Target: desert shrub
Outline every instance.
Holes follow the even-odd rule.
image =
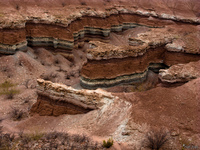
[[[5,119],[1,118],[0,118],[0,123]],[[1,130],[1,125],[0,127],[0,132]]]
[[[15,87],[16,85],[12,83],[11,82],[6,80],[6,81],[1,84],[0,85],[0,95],[6,95],[7,99],[13,99],[14,95],[19,93],[19,90],[16,90]]]
[[[35,132],[29,135],[31,137],[29,138],[35,141],[37,141],[41,139],[44,135],[44,133],[39,132]]]
[[[27,115],[27,113],[19,109],[20,108],[11,107],[12,109],[11,113],[10,111],[11,117],[12,119],[16,121],[19,121],[20,120]]]
[[[54,61],[54,64],[59,64],[60,62],[57,57]]]
[[[65,79],[70,79],[70,75],[69,74],[65,74]]]
[[[73,141],[79,143],[88,143],[90,140],[87,136],[83,135],[79,135],[77,134],[73,136]]]
[[[0,126],[0,134],[2,134],[2,130],[3,126]]]
[[[81,2],[81,5],[86,5],[86,2]]]
[[[20,10],[20,6],[18,5],[15,6],[16,10]]]
[[[62,6],[65,7],[66,5],[66,3],[64,2],[62,2]]]
[[[146,135],[146,139],[145,139],[143,144],[145,145],[143,146],[152,150],[159,150],[166,145],[169,140],[169,135],[167,131],[163,129],[159,129],[161,130],[153,130],[147,133]]]
[[[8,150],[14,148],[14,143],[15,145],[14,141],[15,137],[14,134],[5,133],[7,134],[2,133],[2,127],[0,127],[0,150]]]
[[[69,135],[68,133],[56,132],[45,133],[39,132],[35,132],[31,134],[25,134],[22,130],[18,135],[20,136],[14,136],[14,134],[7,134],[9,133],[3,134],[1,131],[1,126],[0,129],[0,150],[13,149],[32,149],[34,146],[34,149],[78,149],[85,150],[89,149],[96,150],[101,150],[104,148],[98,144],[100,143],[94,142],[88,137],[84,135]]]
[[[107,141],[103,140],[103,147],[108,148],[109,148],[113,145],[113,141],[112,138],[109,138]]]

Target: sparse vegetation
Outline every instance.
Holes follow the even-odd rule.
[[[111,2],[111,0],[105,0],[105,2]]]
[[[144,147],[148,148],[152,150],[159,150],[165,146],[169,140],[169,133],[165,130],[161,128],[160,130],[156,130],[154,129],[151,131],[147,133],[146,138],[144,141]]]
[[[89,149],[98,150],[103,149],[101,145],[98,143],[93,141],[88,137],[84,135],[71,135],[67,133],[55,132],[46,133],[42,133],[38,132],[33,134],[24,134],[24,132],[19,132],[18,137],[13,134],[7,133],[8,134],[3,134],[1,131],[1,127],[0,130],[0,149],[82,149],[86,150]]]
[[[65,79],[70,79],[70,75],[68,73],[66,74],[65,75]]]
[[[27,116],[27,113],[19,109],[20,108],[11,107],[12,109],[11,114],[11,118],[15,121],[19,121],[26,116]]]
[[[113,139],[111,138],[110,137],[107,141],[103,140],[103,147],[108,148],[110,148],[113,144]]]
[[[20,8],[18,4],[15,6],[16,10],[20,10]]]
[[[6,81],[1,84],[0,85],[0,95],[6,95],[7,99],[13,99],[14,95],[20,93],[18,92],[20,91],[15,89],[16,84],[11,83],[11,82],[6,80]]]
[[[86,5],[86,2],[81,2],[81,5]]]
[[[66,3],[64,2],[62,2],[62,7],[65,7],[66,5]]]
[[[58,59],[55,59],[54,62],[55,64],[59,64],[60,63]]]
[[[15,137],[15,135],[14,134],[10,134],[8,133],[4,134],[2,131],[2,125],[0,128],[0,150],[8,150],[12,149],[15,145],[14,141]]]

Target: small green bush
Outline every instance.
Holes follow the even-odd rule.
[[[107,141],[103,140],[103,147],[108,148],[109,148],[113,145],[113,141],[112,138],[109,138]]]
[[[19,90],[16,90],[15,87],[16,85],[12,83],[11,82],[6,80],[6,81],[1,84],[0,85],[0,95],[6,95],[7,97],[7,99],[13,99],[14,95],[19,93]]]

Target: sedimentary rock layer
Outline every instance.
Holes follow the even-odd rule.
[[[63,114],[77,114],[86,113],[92,110],[100,108],[104,103],[110,99],[113,99],[113,96],[109,93],[100,89],[92,91],[90,90],[77,90],[62,84],[55,83],[49,82],[51,81],[46,81],[42,79],[37,79],[39,85],[38,90],[38,97],[37,102],[33,105],[31,109],[31,113],[37,113],[41,115],[50,115],[57,116]]]
[[[10,45],[4,44],[0,44],[0,53],[7,54],[14,54],[18,51],[26,51],[27,49],[27,41],[23,41],[25,42],[22,42],[18,44]]]
[[[73,21],[69,24],[63,25],[65,24],[54,24],[53,22],[47,23],[43,23],[43,21],[33,19],[26,22],[25,27],[10,29],[7,28],[1,29],[0,36],[0,43],[3,45],[8,45],[13,46],[23,42],[27,41],[29,46],[47,46],[56,47],[64,49],[73,49],[74,45],[77,46],[79,42],[93,38],[95,39],[95,37],[103,41],[108,40],[110,32],[117,32],[122,31],[126,29],[133,28],[139,26],[157,27],[161,27],[165,25],[172,24],[172,22],[168,22],[164,20],[155,19],[153,20],[149,20],[148,16],[143,16],[135,14],[118,14],[114,15],[112,14],[109,16],[99,17],[85,16]],[[5,51],[9,51],[9,48],[4,46],[0,50],[1,53],[5,53]],[[17,52],[17,48],[12,50]]]
[[[82,78],[81,79],[81,85],[87,88],[101,87],[107,87],[122,83],[133,81],[140,81],[146,78],[146,71],[148,67],[154,68],[155,69],[159,69],[159,67],[150,65],[152,63],[158,64],[163,63],[169,66],[180,63],[188,63],[188,62],[200,60],[200,55],[189,54],[185,53],[171,52],[167,51],[164,46],[160,47],[147,49],[145,54],[135,57],[115,58],[104,60],[106,59],[100,60],[88,60],[88,62],[84,65],[83,66],[81,73]]]
[[[155,28],[151,29],[147,32],[138,34],[136,38],[129,37],[129,45],[116,46],[107,43],[103,43],[98,41],[89,41],[90,47],[87,51],[87,55],[88,61],[83,67],[81,73],[81,82],[82,86],[87,87],[95,87],[95,84],[101,86],[110,86],[118,84],[124,82],[135,81],[139,80],[138,72],[141,76],[142,75],[141,79],[145,79],[145,72],[149,67],[157,70],[160,69],[158,65],[148,66],[152,63],[157,64],[164,64],[168,66],[180,63],[187,63],[191,61],[196,61],[200,59],[200,51],[198,39],[198,28],[192,27],[191,31],[185,31],[175,26],[170,27],[162,28]],[[191,44],[188,40],[195,41],[189,38],[197,39],[197,40]],[[172,50],[171,45],[175,45]],[[196,29],[197,33],[194,33],[195,29]]]
[[[172,83],[179,82],[186,82],[191,80],[194,79],[198,78],[200,75],[200,61],[196,61],[198,62],[192,62],[185,64],[180,64],[171,66],[169,69],[161,69],[159,72],[159,78],[164,82]]]

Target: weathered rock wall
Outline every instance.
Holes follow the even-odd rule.
[[[200,56],[198,55],[182,53],[174,52],[169,52],[164,49],[164,47],[157,47],[159,48],[151,49],[147,50],[147,51],[144,55],[136,57],[131,57],[115,59],[101,60],[89,60],[83,67],[81,73],[82,78],[81,79],[81,85],[86,88],[90,88],[105,87],[113,86],[122,83],[131,82],[136,81],[134,82],[139,82],[146,79],[147,71],[151,63],[160,64],[164,63],[164,64],[169,66],[181,63],[188,63],[192,61],[196,61],[200,60]],[[154,69],[160,69],[153,66],[150,67]]]
[[[179,82],[186,82],[191,80],[194,79],[198,78],[200,75],[200,61],[196,61],[198,62],[192,62],[185,64],[180,64],[171,66],[169,69],[161,69],[159,72],[159,78],[164,82],[172,83]]]
[[[31,46],[48,46],[56,48],[67,49],[73,49],[74,46],[78,46],[82,41],[90,39],[95,37],[98,39],[107,41],[109,36],[110,32],[118,32],[126,29],[133,28],[139,26],[158,27],[162,27],[166,25],[173,24],[173,22],[158,19],[158,18],[152,19],[148,17],[152,14],[137,14],[136,12],[128,13],[111,12],[109,14],[105,15],[100,14],[100,15],[96,14],[96,16],[89,16],[85,15],[79,16],[75,16],[71,21],[65,22],[59,22],[58,20],[54,20],[50,21],[37,18],[30,18],[22,22],[23,25],[10,28],[6,26],[3,28],[1,28],[0,37],[0,53],[8,54],[12,54],[19,50],[25,50],[27,45],[23,43],[27,42]]]
[[[39,85],[37,93],[38,93],[38,97],[37,102],[33,105],[31,109],[31,113],[37,113],[40,115],[51,115],[56,116],[64,114],[79,114],[86,113],[92,110],[97,109],[104,105],[109,100],[115,98],[111,95],[112,94],[107,92],[100,89],[96,90],[77,90],[62,84],[57,83],[53,83],[49,81],[46,81],[42,79],[37,79]]]
[[[81,73],[81,85],[87,88],[95,88],[100,86],[107,87],[122,83],[135,81],[135,82],[144,80],[146,77],[148,68],[151,63],[158,64],[164,64],[168,66],[174,65],[180,63],[187,63],[192,61],[196,61],[200,60],[200,53],[199,44],[192,42],[197,45],[190,48],[190,44],[181,44],[186,43],[191,39],[186,38],[181,42],[178,43],[177,37],[182,40],[185,36],[184,32],[175,26],[172,28],[154,28],[149,31],[144,33],[138,34],[136,38],[129,38],[129,45],[115,46],[110,44],[99,42],[94,41],[90,41],[89,44],[91,45],[89,49],[87,49],[87,55],[88,61],[83,65]],[[149,67],[155,69],[160,69],[155,67],[159,65],[155,65]],[[198,30],[197,32],[196,38],[198,41]],[[174,45],[173,49],[168,45]],[[193,30],[191,32],[193,35]]]

